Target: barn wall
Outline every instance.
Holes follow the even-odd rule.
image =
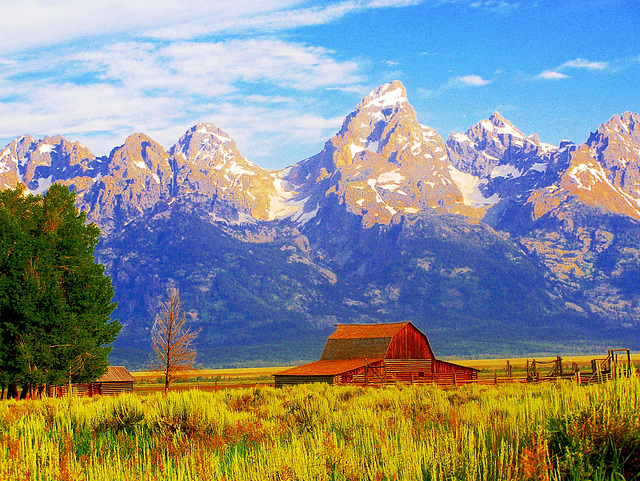
[[[75,397],[90,397],[98,395],[109,396],[113,396],[124,393],[128,393],[133,391],[133,381],[124,381],[120,382],[110,382],[86,384],[72,384],[72,392]],[[50,387],[48,395],[54,397],[62,397],[68,395],[68,384],[56,387]]]
[[[433,355],[426,337],[410,324],[401,329],[392,339],[386,357],[388,359],[432,359]]]
[[[129,381],[124,381],[120,382],[111,382],[95,383],[94,394],[100,394],[104,396],[113,396],[124,393],[128,393],[133,391],[133,382]]]
[[[433,359],[385,359],[385,367],[388,372],[412,372],[419,373],[417,372],[432,373],[433,371]]]
[[[477,371],[473,369],[451,363],[444,361],[438,360],[434,360],[434,373],[439,374],[451,374],[456,373],[458,379],[463,379],[468,380],[477,379]]]

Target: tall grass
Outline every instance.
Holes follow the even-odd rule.
[[[192,391],[140,398],[134,394],[111,398],[78,399],[74,398],[0,402],[0,479],[35,480],[291,480],[393,480],[630,479],[640,471],[640,423],[638,415],[640,388],[636,377],[598,385],[580,387],[568,382],[533,385],[469,386],[453,390],[427,386],[367,388],[319,385],[296,386],[283,389],[259,388],[208,393]]]

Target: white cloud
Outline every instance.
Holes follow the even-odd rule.
[[[551,70],[545,70],[537,76],[537,78],[545,80],[557,80],[569,78],[569,76],[564,74],[563,73]]]
[[[233,33],[253,31],[264,32],[275,32],[305,26],[325,24],[343,17],[348,14],[363,9],[358,2],[347,1],[342,3],[304,8],[276,9],[276,8],[260,13],[250,7],[245,9],[234,9],[232,14],[201,17],[197,19],[190,18],[182,22],[173,22],[146,31],[145,35],[150,37],[164,39],[183,40],[223,33]]]
[[[148,132],[161,128],[171,122],[171,113],[185,107],[180,101],[164,97],[156,98],[146,98],[136,95],[131,95],[120,87],[102,84],[87,86],[80,86],[71,84],[53,85],[41,83],[22,88],[21,92],[23,100],[10,103],[0,103],[0,137],[7,142],[18,135],[28,133],[39,136],[60,134],[74,140],[81,140],[94,151],[100,154],[107,153],[127,136],[134,132],[144,130]]]
[[[561,67],[576,68],[592,70],[604,70],[608,68],[608,62],[589,61],[581,58],[578,58],[574,60],[568,61]]]
[[[209,96],[222,96],[236,91],[237,82],[268,83],[284,88],[307,90],[323,87],[351,85],[360,81],[359,65],[352,61],[337,62],[331,56],[332,52],[319,47],[312,47],[268,38],[243,40],[233,40],[225,42],[182,42],[159,46],[150,42],[117,44],[101,51],[78,54],[73,58],[81,62],[88,71],[97,72],[104,82],[116,82],[136,91],[171,91],[175,93]]]
[[[473,1],[469,3],[470,8],[493,10],[502,13],[510,13],[511,11],[519,9],[521,7],[520,3],[503,0],[484,0],[480,1]]]
[[[454,80],[459,83],[470,86],[483,86],[488,84],[492,81],[483,79],[481,76],[475,75],[468,75],[466,76],[458,77]]]
[[[364,6],[371,8],[397,7],[402,7],[421,4],[425,0],[368,0],[363,2]]]
[[[182,2],[158,2],[154,0],[97,0],[89,2],[82,0],[23,0],[5,4],[2,9],[3,27],[0,31],[0,52],[22,51],[30,48],[56,44],[82,38],[89,38],[93,40],[101,36],[118,34],[139,36],[148,31],[176,25],[199,30],[199,26],[212,21],[222,23],[232,23],[235,19],[252,16],[259,18],[272,12],[285,9],[295,8],[302,0],[218,0],[214,2],[207,0],[191,0],[187,9]]]
[[[95,0],[90,2],[83,0],[23,0],[2,6],[3,27],[0,31],[0,54],[14,52],[87,38],[92,42],[105,36],[123,36],[172,40],[186,40],[224,33],[228,34],[254,32],[275,32],[328,23],[350,14],[372,9],[399,8],[419,4],[426,0],[346,0],[307,7],[305,0],[191,0],[187,6],[181,2],[158,2],[154,0]]]
[[[570,76],[562,72],[571,69],[601,70],[605,70],[609,68],[609,63],[601,61],[590,61],[582,58],[578,58],[573,60],[568,61],[554,69],[546,70],[536,76],[537,79],[548,80],[557,80],[570,78],[568,77]]]
[[[2,62],[11,67],[0,73],[0,138],[6,142],[27,132],[37,137],[56,134],[85,143],[98,155],[106,154],[133,132],[145,132],[168,149],[188,127],[204,120],[211,121],[232,134],[238,131],[240,151],[249,158],[266,160],[282,147],[291,163],[301,160],[295,154],[310,155],[307,149],[323,144],[326,138],[338,130],[342,120],[310,112],[315,89],[354,91],[361,89],[360,66],[354,61],[336,61],[329,50],[268,38],[256,38],[214,42],[125,42],[94,50],[74,54],[47,57],[46,61],[37,56],[18,62]],[[45,72],[62,71],[67,78],[44,76],[41,67]],[[246,83],[254,84],[255,88],[243,89]],[[77,76],[84,84],[72,83]]]

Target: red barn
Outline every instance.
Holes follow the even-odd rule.
[[[410,322],[379,324],[339,324],[336,330],[327,340],[320,360],[274,374],[276,387],[294,384],[321,382],[332,384],[346,384],[350,383],[365,384],[403,382],[426,382],[449,383],[462,382],[477,379],[478,370],[436,359],[426,336]]]

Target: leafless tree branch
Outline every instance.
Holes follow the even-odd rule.
[[[154,371],[162,372],[165,382],[165,396],[168,392],[169,386],[175,379],[178,372],[192,370],[196,354],[195,350],[191,345],[201,330],[193,331],[185,327],[186,319],[181,307],[179,292],[177,288],[171,287],[168,291],[169,298],[168,302],[162,304],[161,312],[156,318],[151,334],[154,351],[154,360],[149,367]]]

